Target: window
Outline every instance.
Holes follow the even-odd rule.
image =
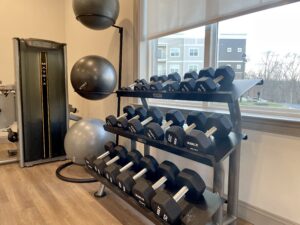
[[[237,79],[247,79],[260,78],[264,79],[264,85],[260,87],[259,86],[246,93],[241,100],[241,107],[245,109],[254,109],[268,111],[269,114],[275,111],[287,113],[300,113],[300,47],[299,43],[300,37],[300,33],[299,29],[294,29],[300,19],[300,4],[296,3],[263,11],[250,14],[220,22],[218,26],[219,49],[218,64],[222,64],[227,63],[235,66],[236,76]],[[230,45],[238,50],[235,52],[228,54],[228,47],[225,53],[222,46]]]
[[[157,64],[157,68],[158,72],[157,70],[157,75],[166,75],[167,74],[166,71],[166,64],[164,63],[159,63]]]
[[[173,57],[180,57],[180,48],[170,48],[170,56]]]
[[[190,72],[194,71],[198,72],[199,68],[200,67],[196,64],[189,64],[188,67],[188,72]]]
[[[150,47],[157,50],[160,46],[160,43],[164,43],[168,46],[172,46],[169,50],[171,56],[179,58],[166,58],[166,72],[178,72],[182,75],[186,72],[194,70],[199,71],[204,65],[204,60],[209,61],[212,66],[216,67],[224,65],[229,65],[236,71],[236,79],[252,79],[261,78],[265,81],[263,86],[257,86],[243,96],[240,101],[241,105],[242,113],[246,112],[271,116],[275,116],[300,117],[300,33],[299,29],[295,29],[300,18],[300,2],[291,4],[254,13],[219,22],[216,28],[218,32],[211,32],[209,35],[216,33],[217,43],[210,42],[210,46],[204,46],[205,41],[205,27],[201,27],[194,29],[158,38],[151,42]],[[150,57],[150,62],[149,74],[151,74],[159,68],[158,59]],[[204,48],[213,49],[217,49],[216,58],[210,56],[204,55]],[[208,103],[204,107],[221,108],[225,105],[217,103]],[[187,102],[185,106],[190,107],[190,102]],[[171,100],[166,104],[173,104]],[[181,55],[180,50],[184,51]],[[211,51],[205,51],[206,54]],[[183,106],[185,103],[180,102]]]
[[[175,72],[180,73],[180,65],[176,64],[171,64],[169,67],[169,73],[174,73]]]
[[[158,47],[157,50],[157,58],[160,60],[165,60],[166,58],[166,47]]]
[[[199,55],[199,48],[190,48],[189,51],[189,56],[194,57],[200,56]]]

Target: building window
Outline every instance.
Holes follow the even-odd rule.
[[[180,73],[180,65],[176,64],[171,64],[169,67],[169,73],[176,73],[174,72]]]
[[[200,56],[199,55],[199,48],[189,48],[189,56],[194,57]]]
[[[237,48],[237,52],[240,53],[242,53],[242,48]]]
[[[190,72],[194,71],[198,72],[199,68],[200,67],[196,64],[189,64],[188,67],[188,72]]]
[[[166,75],[167,74],[166,71],[166,64],[162,63],[158,63],[157,68],[157,75]]]
[[[230,47],[227,48],[227,53],[231,53],[232,52],[232,48]]]
[[[157,50],[157,59],[160,60],[165,60],[166,58],[166,47],[158,47]]]
[[[170,48],[170,56],[173,57],[180,57],[180,48]]]
[[[241,64],[237,64],[236,67],[237,70],[240,70],[241,68]]]

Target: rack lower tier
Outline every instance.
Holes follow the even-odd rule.
[[[213,167],[217,163],[227,158],[235,149],[235,148],[241,141],[244,137],[243,135],[231,132],[227,138],[222,139],[213,141],[213,145],[208,149],[204,151],[194,151],[181,147],[177,147],[169,144],[165,141],[161,141],[153,140],[143,135],[135,134],[123,129],[117,127],[113,127],[105,125],[104,128],[107,131],[121,136],[159,149],[159,150],[166,151],[170,153],[178,155],[185,158],[205,164]]]
[[[183,215],[180,221],[180,225],[206,225],[211,224],[211,219],[214,214],[221,205],[222,201],[219,195],[213,193],[209,191],[205,191],[203,195],[203,199],[197,204],[192,204],[184,200],[184,199],[179,202],[180,206],[184,211]],[[166,224],[156,216],[150,209],[140,206],[137,202],[132,196],[128,195],[123,192],[116,186],[112,184],[103,177],[99,175],[90,169],[86,168],[89,174],[90,174],[108,188],[114,193],[142,214],[152,222],[157,225],[161,225]]]

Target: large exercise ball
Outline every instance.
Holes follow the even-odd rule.
[[[115,141],[115,135],[105,131],[103,127],[105,123],[98,119],[82,119],[74,124],[68,131],[65,137],[64,142],[64,147],[68,158],[72,160],[74,163],[82,165],[84,164],[84,158],[88,155],[100,155],[105,151],[104,146],[108,141]]]
[[[99,100],[104,98],[110,95],[114,91],[117,81],[116,72],[113,65],[106,59],[102,57],[94,55],[90,55],[82,58],[77,61],[74,65],[71,71],[71,82],[74,89],[79,95],[87,99],[92,100]]]
[[[119,1],[117,0],[73,0],[73,9],[77,20],[78,20],[84,25],[89,28],[97,30],[100,30],[105,29],[115,24],[116,21],[119,14]]]

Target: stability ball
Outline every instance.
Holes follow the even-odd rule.
[[[68,159],[72,160],[74,164],[75,163],[80,165],[84,165],[84,158],[88,155],[99,155],[105,151],[104,146],[108,141],[115,141],[115,135],[105,131],[103,127],[105,123],[98,119],[82,119],[74,124],[68,131],[65,137],[64,142],[64,146]]]
[[[75,14],[77,20],[79,21],[85,26],[91,29],[100,30],[105,29],[115,24],[116,21],[119,14],[119,1],[117,0],[73,0],[73,10]]]
[[[71,83],[75,91],[81,96],[87,99],[92,100],[99,100],[104,98],[110,95],[114,90],[116,85],[117,79],[116,72],[113,66],[109,61],[102,57],[94,55],[89,55],[91,56],[86,56],[77,61],[74,65],[71,71]]]

